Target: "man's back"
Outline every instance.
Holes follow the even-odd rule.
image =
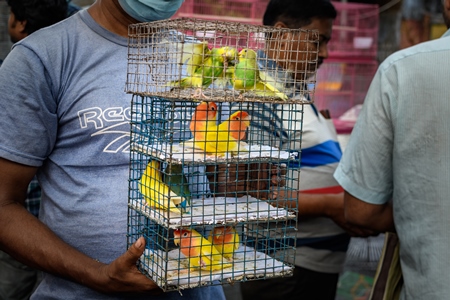
[[[448,98],[447,78],[450,78],[450,31],[443,38],[403,50],[389,57],[381,66],[374,79],[365,101],[364,108],[349,144],[337,174],[344,182],[340,181],[348,192],[357,192],[357,197],[373,204],[383,204],[393,198],[395,226],[400,239],[401,262],[405,283],[401,299],[446,299],[450,293],[450,286],[448,281],[450,237],[448,233],[450,208],[450,137],[448,133],[450,126],[450,104]],[[364,135],[364,143],[359,139]]]

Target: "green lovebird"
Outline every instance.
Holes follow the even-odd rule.
[[[287,100],[288,96],[281,92],[268,82],[265,82],[261,79],[257,63],[257,55],[255,51],[251,49],[245,48],[238,53],[239,62],[232,68],[227,71],[227,75],[231,82],[234,89],[241,92],[240,97],[241,99],[244,92],[249,91],[261,96],[272,97],[277,97],[283,100]]]
[[[186,61],[188,75],[180,80],[170,81],[167,85],[169,86],[183,88],[195,88],[197,89],[193,96],[194,97],[199,97],[208,98],[203,94],[201,89],[209,86],[216,80],[225,78],[226,69],[228,68],[229,63],[235,59],[237,55],[237,51],[234,47],[225,46],[220,48],[214,48],[210,50],[202,49],[204,55],[199,54],[200,50]],[[198,44],[202,46],[202,43]]]
[[[190,205],[191,195],[189,188],[189,184],[187,179],[183,173],[183,168],[181,164],[168,163],[165,169],[163,181],[166,185],[170,187],[170,190],[178,196],[183,198],[184,200],[179,204],[183,211],[183,212],[187,212],[189,205]]]

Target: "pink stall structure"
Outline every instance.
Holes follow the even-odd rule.
[[[377,47],[379,20],[379,16],[378,5],[374,5],[357,3],[332,2],[339,13],[333,24],[333,34],[332,39],[329,44],[330,57],[334,58],[353,59],[355,58],[371,60],[375,59],[377,54]]]
[[[377,56],[378,49],[377,45],[378,39],[379,17],[378,5],[374,5],[355,3],[332,2],[338,11],[338,15],[333,24],[332,38],[328,45],[329,51],[329,57],[317,72],[316,83],[316,91],[314,97],[314,102],[319,109],[328,109],[339,133],[346,134],[350,133],[373,77],[378,67]]]
[[[181,18],[179,17],[197,18],[209,20],[230,21],[257,25],[261,25],[264,12],[269,0],[185,0],[182,6],[174,17]]]
[[[354,122],[353,116],[359,111],[359,107],[363,102],[371,81],[378,67],[377,56],[378,46],[379,10],[377,5],[331,1],[339,13],[333,24],[332,40],[328,43],[329,57],[318,71],[314,101],[319,109],[328,109],[337,127],[338,133],[347,133],[351,132]],[[264,12],[269,0],[186,0],[173,18],[183,17],[222,21],[231,21],[249,24],[261,25]],[[353,113],[347,113],[353,109]]]

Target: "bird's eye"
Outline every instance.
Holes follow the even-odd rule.
[[[188,235],[186,231],[184,234],[183,232],[183,237],[188,237],[186,236]]]
[[[236,120],[240,120],[240,118],[238,117],[236,117]]]

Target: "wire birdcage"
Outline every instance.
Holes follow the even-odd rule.
[[[304,104],[310,103],[317,65],[318,35],[316,31],[283,29],[226,22],[191,19],[177,19],[131,25],[129,29],[129,55],[126,91],[132,95],[130,153],[128,245],[134,243],[139,236],[144,236],[147,243],[146,250],[139,263],[140,270],[152,279],[165,291],[292,275],[297,217],[297,193],[299,186],[299,164]]]

